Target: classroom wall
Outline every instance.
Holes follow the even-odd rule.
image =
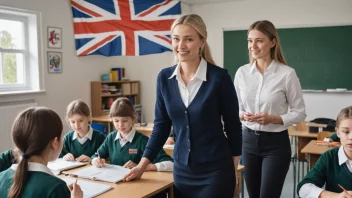
[[[208,40],[215,62],[222,67],[223,63],[223,29],[247,29],[255,20],[269,20],[273,22],[276,27],[295,27],[335,25],[339,25],[352,24],[352,0],[291,0],[277,1],[269,0],[263,1],[245,0],[223,3],[219,3],[196,5],[191,6],[192,12],[200,15],[205,20],[208,30]],[[307,120],[313,119],[317,117],[321,117],[336,118],[338,112],[342,108],[352,104],[352,93],[336,94],[338,93],[303,93],[306,104]]]
[[[65,109],[69,102],[75,99],[81,99],[85,101],[90,105],[90,81],[99,81],[101,74],[108,72],[111,67],[125,67],[127,78],[141,81],[141,101],[145,115],[146,121],[153,121],[154,117],[155,92],[156,76],[161,69],[171,64],[173,57],[172,53],[166,53],[141,57],[114,57],[94,56],[76,57],[74,38],[71,7],[68,0],[63,1],[53,0],[32,0],[28,1],[18,0],[1,0],[0,5],[5,6],[13,7],[41,12],[42,18],[42,43],[42,54],[44,85],[45,92],[42,93],[0,96],[0,102],[6,102],[21,101],[31,99],[35,99],[40,106],[46,106],[54,109],[61,117],[64,120]],[[58,51],[63,53],[63,72],[60,74],[48,74],[46,65],[47,61],[46,55],[47,51]],[[55,50],[47,49],[47,43],[45,40],[47,30],[47,26],[58,27],[62,27],[62,49]],[[185,13],[190,12],[190,6],[186,4],[182,4],[182,8]],[[64,133],[70,129],[68,125],[65,121],[64,126]]]

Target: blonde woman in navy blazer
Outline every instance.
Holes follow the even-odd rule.
[[[179,63],[175,66],[164,69],[159,73],[157,81],[157,99],[155,109],[155,118],[153,132],[148,143],[141,162],[125,176],[125,180],[139,179],[147,166],[154,158],[162,147],[169,135],[169,130],[173,127],[176,138],[173,154],[174,162],[174,175],[175,197],[212,197],[233,198],[235,186],[238,181],[235,170],[238,164],[238,159],[241,154],[242,137],[241,132],[241,125],[238,114],[239,109],[235,90],[231,78],[226,70],[215,65],[206,42],[207,35],[205,23],[198,15],[191,14],[182,16],[174,22],[171,28],[173,50]]]

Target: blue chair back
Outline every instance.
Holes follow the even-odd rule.
[[[93,129],[98,131],[104,134],[106,134],[106,129],[104,124],[100,123],[92,123],[91,126]]]

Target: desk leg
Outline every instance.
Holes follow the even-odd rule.
[[[169,188],[168,197],[169,198],[174,198],[174,190],[173,185]]]
[[[309,154],[308,153],[308,157],[307,164],[308,162],[307,167],[307,174],[311,168],[311,155]]]

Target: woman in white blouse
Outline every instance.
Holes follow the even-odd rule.
[[[239,114],[242,122],[243,138],[243,142],[242,157],[245,168],[244,175],[248,192],[250,198],[279,198],[281,194],[282,188],[289,168],[291,153],[290,143],[287,130],[288,126],[304,121],[306,117],[304,100],[303,100],[300,82],[294,70],[287,65],[281,50],[279,37],[276,29],[273,24],[269,21],[264,20],[253,23],[248,30],[248,46],[250,63],[239,68],[236,73],[234,82],[238,97],[240,111]]]

